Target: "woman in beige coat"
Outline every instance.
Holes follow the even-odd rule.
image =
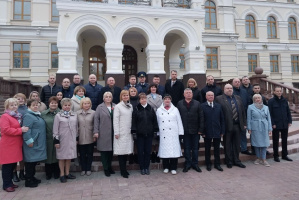
[[[81,176],[85,175],[90,176],[91,174],[91,167],[93,159],[93,153],[94,147],[93,142],[93,133],[94,119],[95,111],[91,110],[92,104],[90,98],[86,97],[87,98],[82,98],[80,104],[81,110],[77,111],[78,123],[78,129],[79,141],[78,146],[80,157],[81,172]]]
[[[54,120],[53,131],[54,142],[56,149],[56,156],[59,161],[60,175],[60,182],[65,183],[69,179],[74,179],[77,178],[69,173],[71,159],[77,158],[77,153],[76,146],[78,138],[78,127],[77,114],[71,111],[71,106],[72,102],[70,98],[65,98],[61,100],[62,110],[58,113],[56,115]]]
[[[82,98],[85,98],[86,90],[83,86],[77,86],[74,90],[73,97],[71,98],[72,102],[72,106],[71,110],[74,112],[76,112],[81,109],[80,106],[80,102]]]
[[[114,138],[113,129],[113,113],[115,106],[114,102],[112,104],[113,97],[111,92],[105,92],[103,96],[103,100],[104,102],[98,106],[95,113],[94,122],[94,138],[96,139],[97,143],[97,148],[101,153],[101,159],[103,166],[105,175],[108,177],[112,174],[115,174],[111,166],[113,157],[113,136]]]
[[[128,104],[129,98],[129,91],[127,90],[122,90],[120,94],[120,103],[119,103],[115,106],[113,118],[114,136],[115,136],[114,143],[114,154],[118,156],[119,164],[121,172],[121,174],[124,178],[128,178],[129,173],[127,172],[126,167],[127,156],[128,154],[132,154],[133,150],[133,140],[131,132],[132,114],[133,110],[132,106],[129,102]]]

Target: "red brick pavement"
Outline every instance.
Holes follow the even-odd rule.
[[[159,170],[153,170],[149,176],[145,175],[140,175],[138,171],[130,171],[131,174],[129,179],[125,179],[120,176],[119,172],[109,178],[104,176],[102,172],[95,172],[90,176],[81,176],[76,172],[77,179],[68,182],[64,184],[59,182],[59,180],[53,180],[45,181],[45,173],[37,173],[37,177],[43,179],[38,188],[24,188],[24,180],[17,184],[21,187],[16,189],[16,192],[8,193],[2,190],[0,192],[0,200],[77,200],[104,199],[102,200],[114,199],[135,200],[147,199],[164,200],[185,199],[183,200],[194,199],[212,200],[217,199],[240,200],[238,199],[247,200],[259,199],[266,200],[290,199],[299,200],[299,154],[294,154],[289,157],[294,158],[294,162],[283,161],[279,163],[274,162],[272,158],[268,160],[272,167],[265,167],[261,165],[255,165],[251,162],[245,162],[248,168],[244,169],[236,167],[229,169],[222,165],[224,172],[219,172],[213,168],[210,173],[202,166],[203,173],[198,173],[191,169],[188,173],[183,173],[182,169],[178,169],[178,175],[164,174]]]

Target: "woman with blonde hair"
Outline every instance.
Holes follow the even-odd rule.
[[[29,99],[33,99],[38,101],[39,102],[38,107],[39,105],[38,111],[41,112],[47,109],[47,107],[44,103],[40,101],[40,97],[39,96],[40,94],[36,91],[32,91],[29,96]]]
[[[187,87],[191,89],[193,94],[193,99],[199,101],[201,104],[202,102],[202,98],[200,89],[198,88],[196,80],[192,78],[190,78],[187,82]]]
[[[81,172],[81,176],[85,175],[90,176],[91,174],[91,167],[93,159],[93,155],[94,147],[93,142],[94,142],[93,138],[94,120],[95,111],[91,109],[92,107],[92,103],[90,99],[91,98],[85,97],[87,98],[82,98],[80,102],[80,107],[81,109],[77,111],[78,123],[78,131],[79,139],[78,146],[80,157]],[[76,88],[79,87],[78,85]]]
[[[113,116],[115,105],[112,101],[113,97],[111,92],[105,92],[103,96],[103,103],[102,103],[97,107],[94,118],[94,137],[97,142],[97,149],[100,151],[101,155],[101,160],[103,165],[105,176],[109,177],[111,174],[115,174],[115,173],[111,166],[113,157],[113,136],[114,138],[113,129]]]
[[[18,162],[23,160],[22,149],[23,140],[22,139],[22,132],[25,133],[28,131],[28,127],[21,127],[21,115],[17,112],[18,106],[18,100],[14,98],[10,98],[5,101],[4,105],[5,111],[3,115],[1,116],[0,121],[1,138],[0,141],[0,164],[2,165],[2,169],[3,189],[7,192],[13,192],[19,187],[12,182],[13,178],[13,172]]]
[[[133,153],[133,139],[131,134],[132,116],[133,109],[131,104],[129,102],[129,91],[127,90],[122,90],[120,94],[120,103],[118,103],[115,107],[113,117],[114,137],[115,135],[114,144],[114,154],[118,156],[119,164],[121,172],[121,174],[124,178],[128,178],[129,173],[128,172],[126,168],[127,155]]]
[[[61,99],[62,110],[55,116],[53,128],[53,132],[54,142],[56,149],[56,156],[59,161],[60,175],[60,181],[63,183],[67,182],[67,179],[75,179],[76,177],[69,173],[70,167],[71,159],[77,158],[77,153],[76,146],[78,138],[78,125],[77,114],[71,110],[72,100],[68,98]]]

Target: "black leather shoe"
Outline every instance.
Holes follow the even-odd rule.
[[[41,180],[36,178],[37,177],[33,177],[32,180],[37,183],[40,184],[41,182]]]
[[[294,161],[291,159],[287,156],[281,158],[284,160],[289,161]]]
[[[66,183],[67,181],[66,177],[64,176],[60,176],[60,182],[62,183]]]
[[[246,168],[246,166],[245,165],[241,163],[236,163],[238,164],[234,164],[234,165],[239,167],[242,168]]]
[[[200,166],[194,166],[192,167],[195,171],[199,172],[203,172],[202,171],[199,167]]]
[[[111,174],[115,174],[115,172],[111,167],[109,170],[110,175]]]
[[[127,175],[130,175],[128,171],[126,169],[125,172]]]
[[[217,165],[213,167],[219,171],[223,171],[223,170],[220,165]]]
[[[190,169],[190,167],[186,167],[186,165],[183,170],[184,173],[188,172]]]
[[[69,174],[65,176],[67,180],[68,179],[76,179],[76,176],[72,175],[73,174]]]
[[[206,169],[208,170],[206,171],[211,171],[211,165],[207,165]]]
[[[46,180],[50,180],[52,177],[52,175],[46,175]]]
[[[142,174],[140,175],[145,175],[145,170],[143,168],[140,173]]]
[[[121,176],[124,178],[128,178],[128,176],[126,172],[127,171],[121,171]]]
[[[227,164],[227,168],[232,168],[232,164]]]
[[[109,170],[104,170],[104,172],[105,176],[110,177],[110,173]]]
[[[156,163],[160,163],[160,158],[157,154],[156,152]]]
[[[268,151],[266,151],[266,155],[270,155],[271,153]]]
[[[247,150],[240,152],[243,154],[249,155],[252,155],[252,153]]]
[[[20,178],[19,180],[17,172],[13,172],[13,182],[20,182]]]
[[[31,179],[27,179],[25,182],[25,187],[28,187],[33,188],[38,186],[38,183],[37,183]]]
[[[274,161],[276,162],[280,162],[280,161],[279,157],[274,157]]]
[[[150,170],[149,169],[145,169],[145,173],[146,175],[150,175]]]

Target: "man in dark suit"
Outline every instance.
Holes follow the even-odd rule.
[[[136,88],[136,89],[138,93],[137,95],[141,93],[142,93],[142,89],[141,86],[137,85],[136,80],[137,82],[136,77],[135,75],[130,75],[129,78],[129,84],[125,86],[124,85],[124,90],[128,90],[132,87]]]
[[[224,140],[225,148],[225,158],[226,164],[228,168],[232,168],[232,164],[241,168],[247,167],[243,164],[242,164],[239,158],[240,146],[240,135],[242,130],[243,132],[246,128],[246,123],[245,110],[241,99],[238,95],[233,95],[233,88],[231,84],[226,84],[224,88],[224,94],[220,96],[216,97],[216,102],[221,104],[224,115],[225,121],[225,127],[226,127]]]
[[[113,77],[109,77],[107,80],[107,86],[106,86],[101,89],[101,93],[99,98],[100,104],[103,102],[103,97],[104,93],[108,91],[112,93],[113,98],[112,102],[116,104],[120,102],[120,98],[121,88],[120,88],[116,86],[115,85],[115,79]]]
[[[183,96],[184,90],[184,86],[182,82],[178,80],[177,79],[177,72],[176,70],[172,70],[171,73],[171,79],[167,80],[166,84],[165,85],[165,94],[169,94],[172,98],[172,102],[174,106],[177,106],[177,103],[185,97]]]
[[[271,121],[273,130],[272,141],[273,139],[273,147],[274,159],[276,162],[280,162],[279,155],[278,156],[279,136],[279,132],[281,133],[282,151],[282,159],[289,161],[293,161],[286,155],[288,155],[287,144],[288,133],[288,129],[292,124],[292,119],[289,107],[288,102],[282,95],[282,88],[280,87],[275,87],[274,92],[274,96],[268,101],[268,105],[271,117]]]
[[[202,110],[199,102],[193,99],[193,94],[191,88],[186,88],[184,91],[184,97],[186,98],[178,102],[177,107],[180,113],[184,129],[183,142],[184,140],[184,150],[185,164],[183,172],[187,172],[191,167],[198,172],[202,172],[198,165],[198,151],[200,135],[204,129],[204,119]],[[192,155],[191,153],[192,150]]]
[[[165,87],[161,85],[160,84],[160,79],[159,75],[154,75],[153,79],[153,83],[157,85],[158,93],[163,97],[164,97],[165,91]]]
[[[214,77],[212,75],[208,75],[206,78],[206,86],[201,89],[201,94],[203,102],[206,102],[206,94],[208,91],[212,91],[213,92],[215,97],[222,95],[222,91],[220,87],[216,86],[216,85],[214,81]]]

